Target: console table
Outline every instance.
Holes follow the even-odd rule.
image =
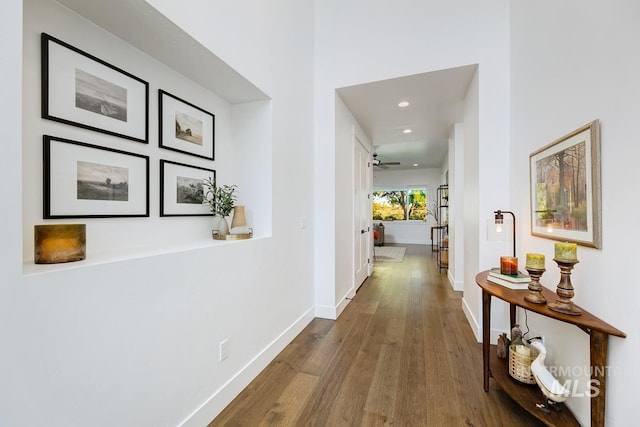
[[[533,400],[539,390],[525,384],[521,384],[509,377],[505,363],[496,360],[491,362],[491,348],[490,339],[491,297],[496,297],[510,304],[510,325],[515,324],[517,306],[556,320],[572,324],[590,335],[590,353],[591,379],[599,382],[599,394],[591,398],[591,427],[604,427],[605,419],[606,375],[606,366],[609,335],[625,338],[626,334],[603,321],[583,309],[580,316],[567,315],[550,310],[546,304],[536,304],[528,302],[523,298],[529,290],[513,290],[491,282],[487,280],[488,270],[476,274],[476,282],[482,290],[483,368],[484,391],[489,392],[489,378],[493,377],[500,386],[522,407],[547,425],[552,426],[579,425],[567,408],[560,412],[553,412],[548,415],[537,409]],[[555,301],[557,297],[556,293],[544,287],[542,292],[548,302]]]

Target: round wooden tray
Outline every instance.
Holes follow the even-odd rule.
[[[212,231],[212,235],[213,239],[218,240],[242,240],[251,238],[253,234],[252,231],[250,233],[236,234],[222,234],[216,233]]]

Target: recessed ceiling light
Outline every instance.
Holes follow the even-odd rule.
[[[410,129],[405,129],[404,128],[403,133],[408,134],[412,132],[412,130]]]
[[[414,163],[413,165],[414,167],[418,167],[420,165],[418,163]]]
[[[403,108],[407,107],[411,104],[407,101],[402,101],[398,103],[398,107]]]

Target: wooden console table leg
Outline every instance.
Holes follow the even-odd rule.
[[[509,328],[513,328],[513,327],[516,323],[516,310],[517,306],[514,304],[510,304],[510,323]]]
[[[590,330],[590,359],[591,369],[592,391],[598,394],[591,398],[591,427],[604,427],[605,423],[606,380],[608,341],[608,334],[598,331]]]
[[[484,391],[488,393],[489,389],[490,363],[490,329],[491,295],[487,292],[483,290],[482,293],[482,319],[483,341],[483,369]]]

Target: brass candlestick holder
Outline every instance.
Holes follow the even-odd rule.
[[[546,269],[533,268],[525,267],[529,273],[531,280],[528,286],[529,292],[525,297],[525,300],[529,302],[538,304],[542,304],[546,303],[546,299],[542,293],[543,288],[540,282],[540,278]]]
[[[558,259],[554,258],[554,260],[558,265],[561,271],[561,277],[556,289],[556,293],[559,298],[554,302],[548,304],[549,309],[560,313],[577,316],[582,314],[581,310],[576,307],[571,300],[574,295],[574,289],[570,281],[571,271],[576,263],[580,262],[576,259],[574,260]]]

